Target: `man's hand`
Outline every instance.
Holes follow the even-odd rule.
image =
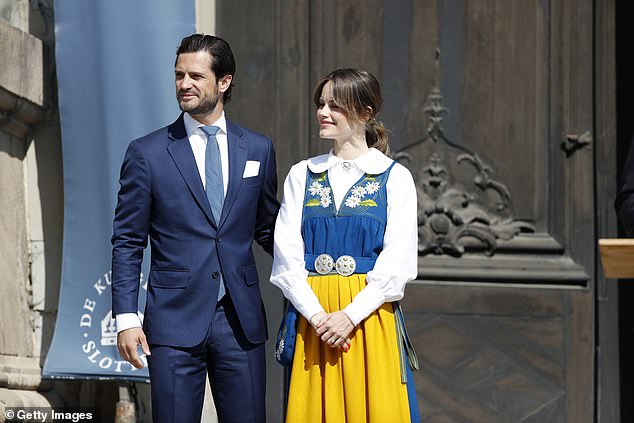
[[[338,348],[344,351],[348,351],[351,343],[349,336],[354,329],[354,325],[348,316],[342,311],[337,311],[332,313],[331,313],[320,319],[316,326],[317,335],[321,337],[322,341],[326,342],[329,347],[334,348]]]
[[[139,357],[137,350],[138,346],[141,345],[142,350],[147,356],[151,355],[147,340],[142,328],[138,327],[133,327],[119,332],[117,336],[117,344],[120,355],[127,361],[135,367],[139,369],[143,367],[143,364]]]

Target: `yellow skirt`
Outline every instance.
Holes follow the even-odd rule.
[[[401,383],[399,355],[393,307],[391,303],[386,303],[362,321],[351,335],[351,348],[347,353],[330,348],[318,337],[309,323],[301,316],[298,322],[296,345],[291,372],[286,423],[311,423],[315,422],[334,423],[363,423],[410,422],[409,408],[406,384]],[[334,274],[322,276],[310,276],[307,280],[327,313],[344,309],[366,284],[365,274],[357,274],[347,277]]]

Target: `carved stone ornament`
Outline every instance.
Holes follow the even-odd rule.
[[[438,89],[434,88],[428,98],[429,104],[424,110],[429,122],[424,138],[408,145],[393,154],[393,158],[408,167],[414,176],[418,198],[419,264],[418,280],[483,283],[548,284],[563,286],[585,286],[589,278],[583,267],[566,254],[565,248],[548,233],[537,233],[534,224],[514,217],[512,206],[512,196],[505,184],[496,179],[494,169],[477,154],[466,147],[453,142],[446,137],[442,126],[443,116],[449,112],[442,104],[442,97]]]
[[[395,160],[406,163],[414,175],[418,193],[419,255],[436,254],[447,254],[453,256],[462,256],[465,251],[465,245],[474,245],[474,250],[479,250],[486,255],[492,255],[498,246],[498,240],[509,240],[521,232],[532,233],[535,229],[532,224],[513,218],[510,212],[511,194],[504,184],[494,179],[494,170],[477,155],[465,147],[452,142],[445,137],[442,125],[442,116],[448,112],[441,104],[442,97],[438,89],[434,88],[429,97],[430,105],[423,110],[428,116],[429,124],[426,137],[417,144],[430,140],[435,144],[445,143],[437,149],[429,149],[428,161],[417,169],[412,169],[411,164],[417,162],[409,151],[412,145],[406,147],[392,155]]]

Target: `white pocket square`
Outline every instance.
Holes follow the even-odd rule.
[[[246,162],[245,168],[243,174],[243,178],[247,178],[257,176],[259,172],[260,162],[258,161],[250,161],[250,160]]]

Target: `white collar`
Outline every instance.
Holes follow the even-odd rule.
[[[354,160],[346,161],[355,165],[365,173],[376,175],[385,172],[393,162],[393,160],[374,148],[370,148],[368,152]],[[333,149],[327,154],[325,154],[308,159],[308,168],[315,173],[321,173],[326,171],[335,165],[345,161],[333,154]]]
[[[185,127],[188,137],[192,135],[193,132],[197,130],[202,131],[202,130],[197,129],[206,125],[204,125],[195,119],[188,113],[184,113],[183,119]],[[211,125],[220,127],[220,132],[227,134],[227,126],[226,119],[224,111],[222,111],[220,118]]]

